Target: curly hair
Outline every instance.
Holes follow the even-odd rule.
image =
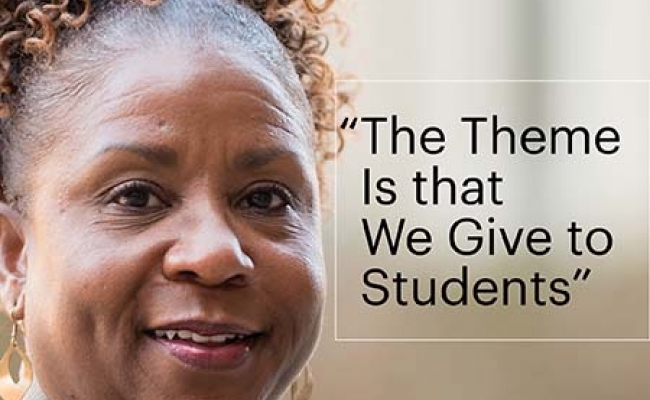
[[[12,180],[17,168],[27,162],[10,162],[17,146],[13,131],[19,124],[19,114],[34,114],[34,103],[54,102],[48,99],[64,90],[77,94],[83,91],[82,84],[70,83],[68,89],[49,89],[54,91],[38,97],[28,96],[28,89],[33,82],[38,81],[38,73],[45,70],[55,62],[61,49],[77,31],[91,23],[95,15],[107,8],[115,8],[116,3],[140,3],[150,7],[156,6],[166,0],[0,0],[0,133],[2,137],[2,167],[4,200],[18,204],[22,192]],[[330,8],[334,0],[323,0],[322,4],[315,4],[313,0],[230,0],[251,10],[268,25],[284,48],[285,55],[291,62],[304,91],[312,117],[314,132],[313,142],[318,171],[321,178],[323,164],[334,157],[343,148],[342,132],[337,128],[334,117],[337,107],[346,106],[350,101],[350,95],[344,91],[335,94],[335,72],[324,57],[328,47],[328,28],[341,24]]]

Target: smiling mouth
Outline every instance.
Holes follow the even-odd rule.
[[[251,353],[263,336],[263,332],[250,331],[239,328],[230,328],[226,327],[210,328],[200,327],[180,329],[174,329],[168,327],[164,329],[153,329],[145,331],[146,336],[158,344],[169,354],[186,365],[194,368],[216,370],[226,370],[239,367],[252,357]]]
[[[191,330],[154,330],[146,332],[157,339],[172,341],[184,341],[199,345],[212,346],[227,345],[239,342],[249,342],[262,333],[241,334],[243,333],[225,333],[210,335],[205,335],[190,331]]]

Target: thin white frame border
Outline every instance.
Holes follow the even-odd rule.
[[[334,343],[491,343],[650,343],[650,244],[647,244],[648,258],[648,279],[646,292],[648,311],[647,338],[361,338],[339,337],[338,332],[338,219],[337,215],[338,205],[338,165],[339,155],[334,158],[334,175],[333,186],[334,200],[333,245],[334,281]],[[422,83],[559,83],[642,83],[646,84],[648,107],[647,113],[648,133],[650,138],[650,79],[608,80],[588,79],[584,80],[576,79],[414,79],[336,79],[334,85],[335,102],[338,98],[338,84],[343,83],[415,84]],[[650,139],[648,139],[648,146],[647,173],[650,181]],[[648,215],[650,215],[650,182],[648,188]],[[338,126],[338,107],[335,107],[335,126]],[[650,219],[648,217],[647,225],[650,242]],[[333,149],[334,153],[339,142],[335,140]]]

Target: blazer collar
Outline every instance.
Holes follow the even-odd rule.
[[[30,385],[29,389],[28,389],[23,398],[23,400],[47,400],[47,398],[44,394],[40,386],[36,380],[34,380]]]

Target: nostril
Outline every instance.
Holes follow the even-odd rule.
[[[245,286],[248,285],[248,277],[242,274],[238,274],[229,278],[229,279],[224,282],[223,282],[222,286],[224,286],[224,288],[240,288]]]
[[[182,271],[177,271],[175,280],[179,281],[199,283],[208,286],[214,286],[223,289],[235,289],[244,287],[248,285],[249,279],[247,275],[243,273],[235,273],[231,276],[223,276],[219,279],[213,279],[207,280],[200,274],[192,270],[180,270]]]
[[[189,270],[178,271],[178,278],[181,280],[195,280],[199,278],[199,276],[196,272]]]

